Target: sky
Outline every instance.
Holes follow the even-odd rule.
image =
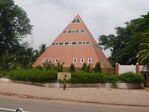
[[[84,21],[90,31],[96,40],[98,39],[100,35],[116,34],[115,33],[115,28],[119,26],[125,26],[125,22],[129,21],[132,19],[138,18],[142,15],[148,14],[146,13],[149,12],[149,0],[14,0],[16,4],[17,4],[21,7],[26,11],[28,16],[30,19],[33,26],[32,35],[28,36],[26,40],[29,42],[32,47],[37,48],[44,42],[47,46],[51,44],[51,43],[63,30],[73,19],[78,13]],[[104,51],[104,52],[107,57],[110,55],[110,52],[108,50]]]

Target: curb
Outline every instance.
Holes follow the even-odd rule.
[[[52,100],[57,101],[66,101],[80,103],[84,103],[99,104],[106,105],[121,106],[134,106],[145,107],[149,107],[149,105],[145,105],[135,104],[126,104],[112,103],[99,102],[93,101],[87,101],[75,100],[69,99],[55,98],[44,97],[36,96],[26,95],[22,94],[10,93],[6,92],[8,93],[0,92],[0,95],[9,96],[13,96],[18,98],[31,99],[41,100],[48,101]]]

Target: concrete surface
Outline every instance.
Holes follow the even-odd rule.
[[[66,101],[83,102],[100,104],[122,105],[129,106],[136,106],[149,107],[149,92],[147,91],[139,90],[125,90],[117,89],[99,88],[69,88],[66,90],[61,89],[63,88],[49,88],[36,86],[30,85],[21,84],[8,82],[4,82],[0,81],[0,93],[1,95],[14,96],[26,98],[31,99],[53,100],[61,100]]]

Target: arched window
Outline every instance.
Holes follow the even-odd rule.
[[[88,58],[87,63],[92,63],[92,58]]]
[[[80,61],[80,63],[84,63],[84,58],[81,58]]]
[[[58,63],[59,61],[59,59],[57,57],[55,60],[55,63]]]
[[[74,58],[73,61],[73,63],[77,63],[77,58]]]
[[[42,63],[45,63],[46,61],[46,59],[44,58],[42,58]]]

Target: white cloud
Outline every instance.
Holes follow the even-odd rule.
[[[115,33],[115,32],[114,28],[118,26],[123,26],[125,22],[135,18],[137,18],[141,15],[146,14],[149,10],[148,3],[149,5],[149,0],[15,0],[16,4],[20,6],[26,11],[28,15],[31,20],[31,22],[34,26],[33,31],[34,47],[36,48],[42,43],[46,43],[48,46],[51,42],[64,28],[73,18],[75,15],[79,13],[87,25],[94,37],[97,39],[98,35]]]

